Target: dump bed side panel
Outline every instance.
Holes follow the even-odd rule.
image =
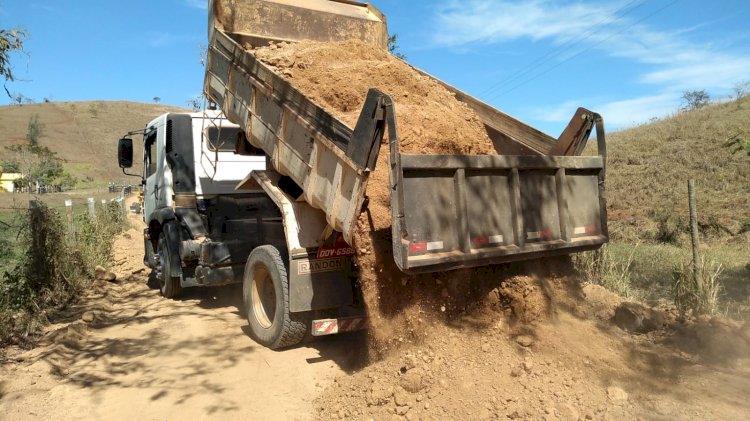
[[[231,37],[216,29],[209,44],[204,91],[209,99],[219,105],[229,119],[244,129],[251,144],[262,149],[269,157],[273,166],[280,174],[290,177],[302,190],[302,196],[298,198],[325,212],[329,226],[342,233],[351,244],[353,230],[363,201],[369,170],[374,167],[382,135],[373,111],[377,104],[377,98],[368,99],[360,119],[354,131],[316,105],[245,50]]]

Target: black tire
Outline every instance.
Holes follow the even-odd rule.
[[[308,330],[308,323],[303,314],[292,314],[289,310],[289,285],[286,267],[278,250],[274,246],[266,245],[255,248],[250,255],[245,266],[243,281],[243,300],[250,329],[250,336],[258,343],[272,349],[288,347],[300,343]]]
[[[165,225],[161,231],[159,237],[159,241],[157,247],[157,252],[158,258],[156,271],[160,286],[160,291],[161,295],[167,298],[177,298],[182,292],[180,281],[180,273],[173,273],[172,265],[180,267],[179,262],[174,262],[173,259],[179,259],[179,255],[175,251],[175,245],[170,243],[166,233],[169,227]],[[166,224],[171,224],[171,221]]]
[[[143,262],[145,266],[151,269],[155,269],[156,265],[154,258],[155,254],[153,244],[150,240],[144,240],[144,257]]]

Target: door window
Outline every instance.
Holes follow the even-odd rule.
[[[145,135],[144,150],[144,162],[145,178],[147,178],[156,172],[157,162],[155,158],[156,152],[156,147],[157,131],[153,130]]]

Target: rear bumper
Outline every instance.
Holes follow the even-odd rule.
[[[357,331],[365,329],[367,325],[367,319],[364,317],[342,317],[344,318],[323,319],[313,320],[311,332],[313,336],[326,336],[341,333]]]

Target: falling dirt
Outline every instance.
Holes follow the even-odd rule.
[[[483,124],[476,114],[443,86],[387,52],[355,40],[335,43],[304,42],[293,44],[282,43],[256,49],[252,53],[281,74],[305,95],[351,127],[355,125],[369,89],[376,88],[392,97],[395,103],[400,152],[420,154],[490,154],[495,152]],[[392,348],[395,343],[419,340],[427,327],[444,318],[444,313],[461,304],[469,283],[462,279],[471,278],[475,284],[505,278],[494,271],[461,271],[415,277],[406,276],[398,270],[393,259],[391,245],[391,214],[388,175],[387,143],[382,149],[375,169],[370,175],[367,189],[368,205],[359,218],[354,238],[360,281],[370,320],[373,354],[377,356]],[[491,275],[491,279],[479,279],[481,274]]]

